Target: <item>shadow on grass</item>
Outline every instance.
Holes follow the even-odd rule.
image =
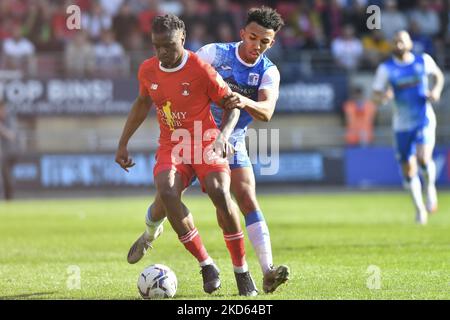
[[[41,296],[54,294],[58,292],[55,291],[53,292],[40,292],[25,294],[16,295],[6,296],[0,296],[0,300],[17,299],[23,299],[37,297]]]
[[[214,295],[205,294],[204,296],[196,295],[183,294],[181,295],[176,295],[174,298],[174,300],[178,299],[183,300],[188,300],[192,299],[197,300],[207,299],[211,299],[218,298],[216,299],[223,298],[230,296],[231,295],[221,294],[212,294]]]

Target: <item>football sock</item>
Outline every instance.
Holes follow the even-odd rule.
[[[424,178],[426,194],[427,198],[427,209],[430,210],[436,210],[437,202],[437,193],[435,184],[436,176],[436,167],[435,163],[432,159],[427,165],[421,167],[422,169],[422,173]]]
[[[270,269],[273,264],[271,242],[268,227],[264,219],[262,212],[258,211],[253,211],[245,216],[245,220],[248,236],[251,242],[258,257],[259,263],[264,274]]]
[[[153,238],[155,233],[157,229],[166,219],[166,217],[165,217],[162,219],[157,221],[153,221],[152,219],[151,212],[151,205],[148,209],[146,216],[146,230],[151,239],[152,238]]]
[[[432,159],[427,165],[423,166],[422,167],[422,171],[425,182],[426,189],[427,188],[434,186],[436,178],[436,166],[434,161]]]
[[[404,184],[406,189],[409,189],[411,193],[414,205],[417,211],[424,211],[425,209],[422,196],[422,189],[421,182],[418,175],[413,176],[415,177],[410,178],[406,178]]]
[[[224,232],[224,237],[226,245],[230,254],[234,270],[234,272],[239,273],[243,273],[248,271],[248,267],[245,258],[244,235],[242,231],[234,234],[225,234]]]
[[[207,265],[213,264],[213,262],[212,258],[208,257],[207,259],[199,263],[201,268],[202,267],[203,267]]]
[[[209,256],[203,244],[200,236],[196,228],[195,228],[179,238],[180,242],[182,242],[186,249],[196,258],[200,265],[200,266],[204,266],[212,263],[212,259]]]

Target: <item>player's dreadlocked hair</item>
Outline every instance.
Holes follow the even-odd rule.
[[[169,32],[177,30],[182,30],[184,34],[186,31],[184,22],[176,16],[172,14],[168,14],[164,15],[157,16],[153,19],[152,24],[152,31],[157,32],[157,33],[169,31]]]
[[[253,8],[249,10],[247,18],[246,25],[250,24],[251,22],[255,22],[259,25],[265,28],[275,30],[273,31],[277,32],[284,26],[284,22],[280,14],[276,10],[265,6],[258,8]]]

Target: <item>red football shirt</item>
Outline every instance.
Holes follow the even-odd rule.
[[[209,129],[217,128],[210,110],[210,103],[219,101],[231,91],[218,73],[208,64],[204,62],[193,52],[185,50],[183,61],[178,67],[171,69],[166,69],[161,66],[156,56],[146,60],[141,65],[138,74],[141,96],[150,96],[156,107],[157,115],[160,127],[159,144],[164,145],[173,145],[178,143],[170,140],[175,129],[187,129],[191,135],[191,143],[194,143],[194,121],[197,121],[197,128],[201,122],[202,134]]]

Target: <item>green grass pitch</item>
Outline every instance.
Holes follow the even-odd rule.
[[[284,196],[260,195],[259,199],[270,228],[275,262],[290,265],[292,278],[273,295],[262,294],[262,276],[254,253],[246,236],[247,256],[250,268],[261,293],[256,299],[450,299],[450,191],[439,193],[440,211],[431,217],[426,227],[414,224],[414,211],[408,194],[402,192],[376,193],[305,194]],[[24,200],[0,204],[0,299],[140,299],[136,284],[139,272],[151,263],[161,263],[173,268],[178,278],[179,286],[176,299],[239,299],[229,258],[220,229],[217,225],[213,208],[206,196],[187,196],[184,200],[192,212],[205,245],[221,270],[222,287],[218,293],[210,296],[202,291],[202,282],[197,263],[182,246],[167,222],[162,237],[155,242],[155,248],[137,265],[127,265],[126,258],[129,247],[144,229],[144,212],[153,197],[108,198],[69,200]],[[76,274],[70,266],[76,266],[80,272],[80,288],[72,288]]]

